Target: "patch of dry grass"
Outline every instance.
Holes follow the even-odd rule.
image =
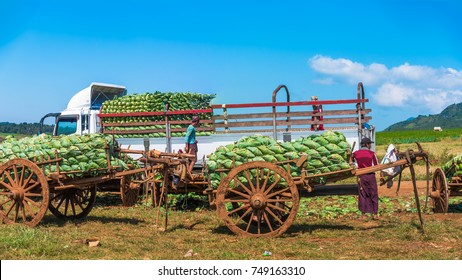
[[[106,259],[141,260],[146,259],[159,260],[172,259],[176,260],[193,259],[221,260],[244,259],[296,259],[300,260],[329,259],[337,260],[344,259],[462,259],[462,220],[459,214],[437,215],[425,215],[426,223],[426,234],[421,233],[416,213],[397,212],[393,215],[383,215],[379,221],[359,221],[347,215],[332,219],[323,219],[318,217],[299,215],[293,225],[279,238],[245,238],[234,235],[222,222],[214,210],[203,210],[194,212],[170,211],[167,231],[158,230],[163,226],[163,220],[156,226],[156,212],[152,207],[140,205],[129,208],[117,206],[97,206],[86,219],[74,222],[62,222],[50,214],[34,229],[21,226],[0,225],[0,259]],[[93,238],[98,239],[101,246],[89,247],[84,241]],[[321,203],[304,206],[308,208],[323,208]],[[273,255],[268,257],[262,256],[263,251],[271,251]],[[194,252],[191,257],[184,257],[190,249]],[[408,198],[411,204],[413,198]]]

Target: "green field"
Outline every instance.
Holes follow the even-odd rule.
[[[376,133],[376,145],[383,145],[392,143],[395,144],[404,144],[418,142],[424,143],[441,141],[441,140],[446,138],[455,139],[459,139],[462,135],[462,128],[458,128],[454,129],[447,129],[443,131],[422,130],[402,131],[385,131]]]

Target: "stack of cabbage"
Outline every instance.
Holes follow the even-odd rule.
[[[442,166],[442,170],[444,171],[448,178],[455,176],[459,176],[462,175],[462,154],[455,157]],[[454,168],[451,166],[455,165]]]
[[[103,102],[102,113],[127,113],[150,112],[164,112],[164,104],[169,104],[169,111],[205,109],[209,109],[211,101],[217,95],[213,94],[185,93],[169,93],[154,92],[154,93],[136,94],[132,94]],[[135,116],[105,117],[102,120],[105,125],[106,131],[114,131],[115,137],[127,137],[131,138],[136,137],[165,137],[165,125],[161,124],[147,124],[150,122],[163,122],[165,119],[163,115],[157,116]],[[188,124],[182,125],[178,124],[170,126],[173,129],[179,130],[172,133],[172,136],[184,136]],[[170,115],[169,120],[173,121],[186,120],[190,121],[192,117],[191,114],[181,114],[177,115]],[[202,119],[211,119],[212,113],[198,115]],[[198,131],[196,135],[203,136],[207,136],[211,134],[210,132],[202,132]],[[207,124],[201,124],[203,128]],[[142,123],[147,125],[138,125]],[[116,124],[111,126],[107,124]],[[129,125],[133,122],[133,126]]]
[[[215,171],[220,168],[229,169],[250,161],[257,161],[278,162],[297,159],[302,155],[307,155],[307,161],[303,167],[306,171],[307,175],[311,175],[343,170],[350,168],[347,156],[347,150],[351,148],[344,135],[338,132],[334,132],[328,131],[321,135],[311,135],[307,137],[303,137],[291,142],[285,142],[279,143],[269,137],[256,135],[244,137],[235,143],[217,148],[215,152],[209,156],[209,160],[207,161],[208,173],[210,177],[212,186],[217,187],[220,182],[220,173]],[[297,167],[295,163],[290,165],[290,170],[286,170],[294,177],[301,175],[301,168]],[[316,177],[316,183],[325,183],[325,178],[321,177]],[[287,169],[287,165],[280,165],[283,167]]]
[[[107,158],[107,152],[105,148],[105,142],[110,146],[114,147],[118,144],[110,138],[101,134],[94,134],[81,136],[77,135],[65,135],[57,137],[42,134],[42,135],[17,139],[9,136],[0,145],[0,162],[4,163],[11,159],[22,158],[38,162],[56,158],[56,153],[58,153],[58,157],[63,159],[60,163],[60,171],[65,172],[76,171],[73,177],[93,176],[106,172],[108,167]],[[138,165],[133,159],[122,154],[113,153],[110,157],[111,161],[111,165],[115,167],[119,170],[124,170],[129,168],[128,164]],[[45,167],[45,175],[56,171],[56,164],[47,164]]]

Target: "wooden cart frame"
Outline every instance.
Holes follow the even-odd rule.
[[[115,166],[111,166],[110,149],[106,144],[107,168],[89,171],[85,173],[81,171],[63,172],[60,167],[62,160],[57,152],[55,159],[49,158],[45,160],[31,160],[19,158],[10,160],[4,164],[0,165],[0,219],[4,224],[20,223],[30,226],[35,226],[41,221],[48,208],[55,217],[66,220],[83,218],[88,215],[94,205],[97,190],[104,191],[112,191],[117,187],[120,191],[116,194],[120,194],[124,205],[132,205],[138,200],[141,187],[145,180],[146,174],[153,173],[149,170],[154,167],[146,165],[140,169],[130,165],[128,170],[119,170],[122,168]],[[56,165],[56,171],[45,175],[45,169],[46,165]],[[125,150],[126,153],[139,152],[135,151]]]
[[[269,162],[259,161],[249,162],[227,169],[222,167],[214,171],[220,173],[220,185],[215,189],[211,187],[206,168],[200,174],[176,173],[172,165],[178,170],[178,167],[184,165],[183,170],[188,159],[172,157],[172,154],[158,153],[157,157],[149,157],[145,159],[152,164],[159,164],[164,167],[155,170],[162,178],[157,186],[157,197],[153,200],[158,207],[162,206],[165,211],[165,229],[168,222],[168,212],[167,193],[181,193],[188,191],[202,192],[203,194],[208,195],[211,206],[216,207],[218,215],[229,229],[237,235],[252,237],[272,237],[281,235],[292,225],[298,212],[301,190],[313,191],[314,183],[321,177],[325,178],[325,182],[332,182],[386,169],[392,167],[401,166],[400,172],[382,183],[382,185],[396,176],[400,177],[398,185],[400,184],[401,174],[405,168],[409,168],[411,172],[417,209],[423,232],[424,221],[420,211],[420,206],[413,163],[423,160],[427,163],[427,171],[429,166],[428,156],[418,143],[418,151],[408,150],[402,153],[398,152],[398,158],[396,162],[359,169],[354,168],[353,163],[349,169],[311,175],[303,168],[304,162],[309,158],[305,155],[301,155],[300,159],[281,162]],[[290,165],[296,165],[302,168],[300,176],[293,177],[287,171]],[[174,180],[175,176],[178,176],[176,184]]]

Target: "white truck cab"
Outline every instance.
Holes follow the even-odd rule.
[[[66,109],[60,113],[50,113],[44,116],[40,121],[41,127],[46,118],[51,117],[55,117],[55,123],[53,132],[53,136],[62,135],[76,134],[80,135],[100,132],[101,128],[101,122],[98,116],[102,105],[104,101],[109,100],[126,95],[127,93],[126,87],[118,85],[102,83],[92,83],[90,86],[80,91],[71,98]]]

